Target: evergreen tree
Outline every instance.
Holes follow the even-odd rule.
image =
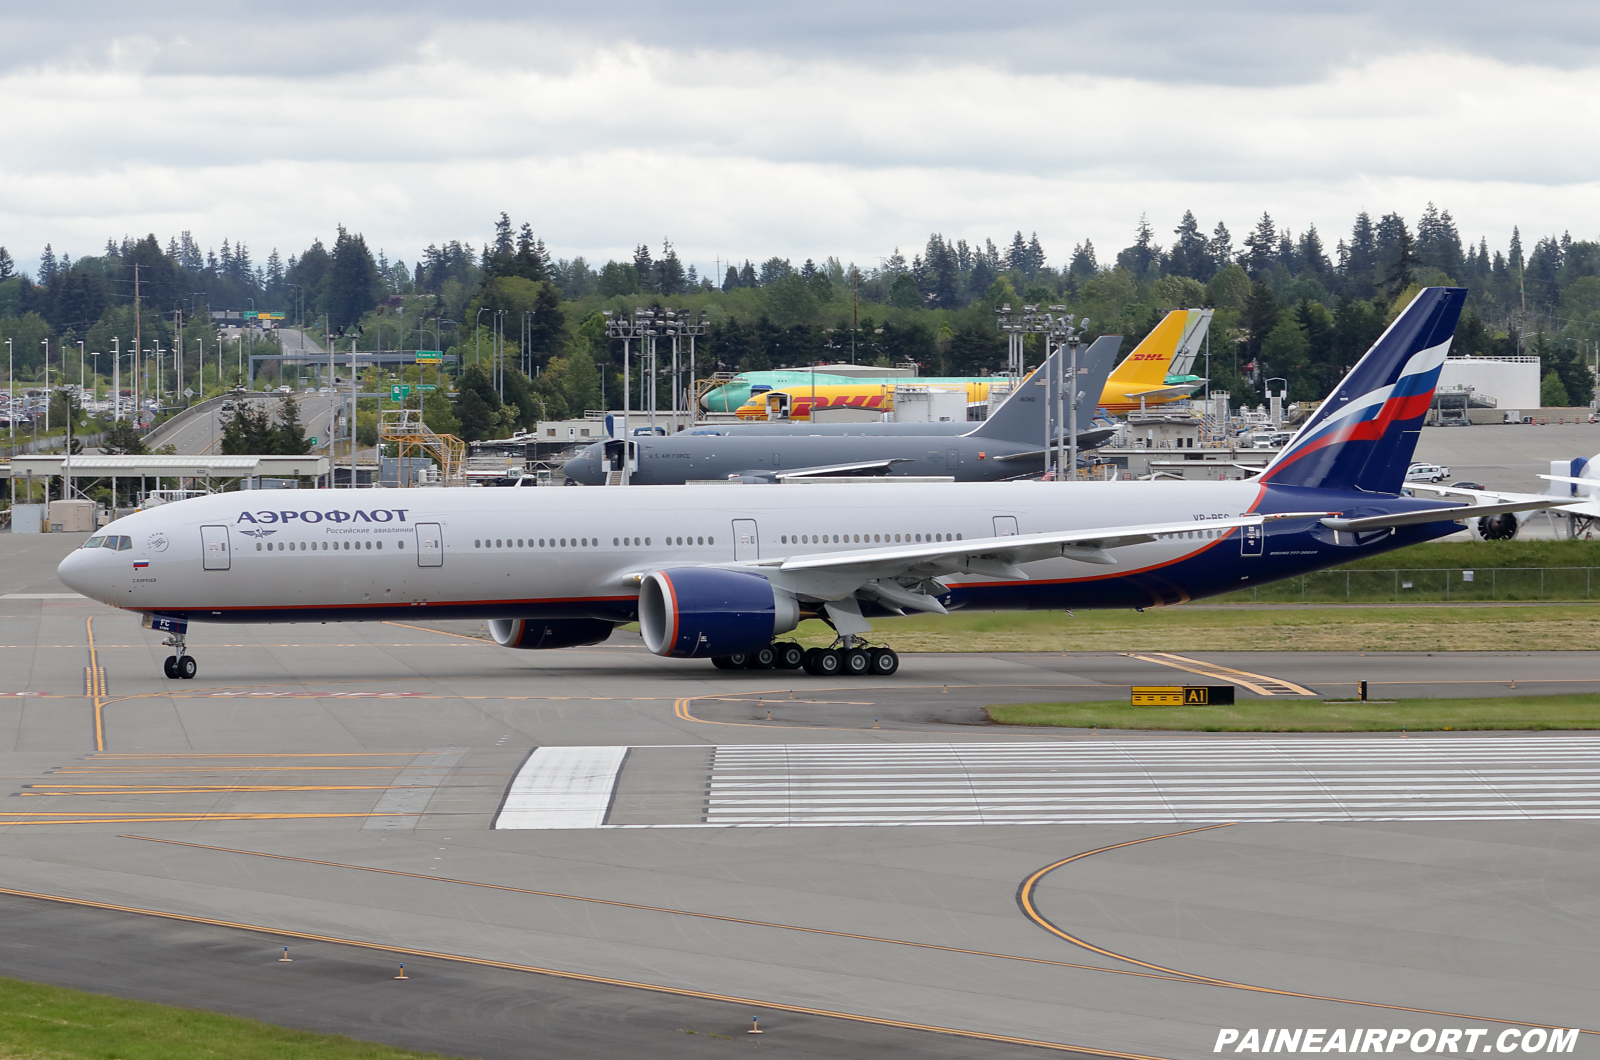
[[[730,264],[727,269],[722,286],[723,292],[729,292],[737,289],[742,285],[738,269],[734,265]]]
[[[657,282],[657,290],[663,295],[673,295],[681,293],[685,289],[686,277],[682,263],[669,241],[664,240],[662,255],[656,266]]]
[[[760,275],[759,286],[766,287],[789,275],[793,270],[790,260],[774,256],[765,261],[760,268]]]
[[[1380,232],[1386,237],[1384,241],[1390,245],[1392,258],[1386,269],[1385,276],[1388,287],[1388,295],[1391,299],[1397,297],[1411,285],[1413,267],[1422,264],[1416,254],[1414,240],[1403,219],[1395,214],[1388,214],[1380,224]]]
[[[38,281],[41,286],[50,284],[54,279],[58,267],[56,258],[51,246],[48,242],[41,256]]]
[[[938,233],[929,236],[924,262],[923,291],[930,296],[934,305],[941,308],[952,309],[957,307],[957,292],[960,279],[959,265],[955,251]]]
[[[1075,246],[1068,270],[1070,275],[1082,279],[1090,278],[1097,274],[1099,270],[1092,241],[1085,239],[1082,243]]]
[[[118,420],[104,430],[99,447],[102,452],[108,455],[144,455],[149,452],[142,437],[129,420]],[[227,447],[227,440],[225,434],[223,453],[232,453]]]
[[[1267,273],[1277,258],[1278,250],[1278,240],[1275,225],[1268,213],[1264,212],[1251,233],[1244,241],[1244,249],[1239,256],[1239,262],[1254,279],[1258,279]]]
[[[1225,267],[1233,263],[1233,250],[1230,232],[1224,223],[1219,221],[1207,245],[1207,252],[1212,276]]]
[[[1028,247],[1019,229],[1015,233],[1005,256],[1005,268],[1021,272],[1025,277],[1032,274],[1029,269],[1029,256]]]
[[[14,274],[15,264],[14,260],[7,250],[4,246],[0,246],[0,282],[7,280]]]
[[[633,265],[636,272],[639,289],[645,292],[653,292],[658,290],[655,266],[651,253],[647,245],[641,244],[635,248]]]
[[[754,288],[760,285],[754,268],[750,260],[747,259],[740,270],[739,275],[740,286],[744,288]]]
[[[1151,266],[1160,262],[1162,247],[1154,242],[1154,233],[1147,216],[1142,213],[1134,244],[1119,252],[1116,259],[1117,265],[1127,270],[1137,279],[1145,279]]]
[[[1354,223],[1344,262],[1345,294],[1347,298],[1370,298],[1375,294],[1379,275],[1379,262],[1374,228],[1369,213],[1361,210]]]
[[[1261,352],[1263,342],[1279,322],[1280,313],[1274,293],[1265,283],[1258,279],[1252,283],[1250,294],[1244,306],[1241,323],[1246,333],[1246,339],[1242,350],[1243,358],[1246,362],[1257,360]]]
[[[1030,278],[1046,268],[1046,254],[1035,231],[1031,236],[1027,249],[1029,270],[1028,274]]]
[[[293,394],[284,394],[277,415],[278,422],[271,432],[271,446],[270,453],[278,455],[303,455],[311,453],[311,446],[300,417],[299,405]]]
[[[512,274],[536,282],[553,279],[549,258],[542,240],[536,239],[529,224],[525,222],[521,227],[517,240]]]
[[[340,225],[326,277],[326,294],[323,306],[332,327],[354,327],[363,315],[375,307],[383,291],[383,284],[378,275],[376,264],[362,236],[349,233]]]
[[[1216,272],[1208,253],[1207,242],[1192,211],[1186,210],[1179,226],[1173,230],[1177,238],[1172,246],[1168,260],[1168,272],[1173,275],[1190,277],[1205,283]]]
[[[1438,210],[1431,200],[1419,220],[1416,235],[1416,253],[1422,264],[1438,269],[1453,277],[1461,275],[1464,262],[1459,234],[1449,212]]]
[[[1297,255],[1301,270],[1309,273],[1325,283],[1332,275],[1333,269],[1325,253],[1315,224],[1311,224],[1302,235],[1297,246]]]

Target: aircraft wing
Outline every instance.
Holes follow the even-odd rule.
[[[1125,393],[1124,397],[1132,401],[1136,401],[1142,398],[1149,400],[1159,398],[1183,396],[1191,394],[1202,386],[1203,381],[1191,384],[1184,384],[1154,388],[1137,392]]]
[[[838,584],[849,583],[848,593],[867,581],[912,576],[929,578],[944,574],[980,574],[1026,581],[1028,576],[1018,565],[1048,558],[1064,557],[1095,564],[1114,565],[1117,561],[1108,550],[1157,540],[1199,530],[1259,526],[1269,521],[1299,518],[1320,518],[1331,514],[1324,511],[1267,515],[1255,514],[1233,518],[1065,531],[918,544],[848,552],[802,555],[750,564],[786,575],[812,575],[843,576]]]
[[[912,458],[886,458],[882,459],[806,467],[775,472],[763,470],[744,471],[743,476],[764,478],[774,481],[836,477],[858,477],[887,475],[895,464],[911,462]]]
[[[1321,519],[1322,525],[1337,531],[1360,531],[1439,521],[1445,519],[1462,520],[1508,513],[1566,507],[1574,502],[1560,498],[1526,496],[1525,500],[1459,505],[1366,517],[1346,518],[1334,516]]]

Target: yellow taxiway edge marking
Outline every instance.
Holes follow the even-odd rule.
[[[390,620],[385,620],[383,624],[425,632],[436,635],[455,638],[489,646],[495,646],[493,641],[481,638],[428,628]]]
[[[91,678],[95,748],[95,752],[103,752],[105,748],[103,719],[104,691],[101,680],[92,628],[93,617],[88,617],[86,621],[86,630]]]
[[[319,752],[297,753],[291,752],[269,753],[203,753],[199,752],[138,754],[134,753],[117,753],[97,754],[85,756],[85,761],[113,761],[167,759],[285,759],[314,758],[412,757],[427,752],[417,751],[397,751],[393,752]]]
[[[202,850],[219,852],[470,887],[509,892],[745,925],[901,946],[1112,974],[1186,982],[1192,981],[1186,977],[1136,971],[940,945],[686,910],[531,889],[352,864],[334,862],[162,838],[125,834],[123,838]]]
[[[1165,1060],[1153,1056],[912,1022],[663,985],[394,945],[169,912],[1,887],[0,894],[58,902],[65,904],[260,933],[280,937],[350,946],[374,951],[535,974],[570,980],[631,988],[675,996],[743,1005],[770,1010],[826,1017],[859,1023],[951,1035],[969,1039],[1022,1045],[1127,1060]]]
[[[1280,694],[1264,687],[1264,683],[1275,684],[1291,690],[1294,694],[1315,697],[1317,693],[1285,679],[1256,674],[1169,653],[1142,653],[1128,652],[1123,654],[1127,657],[1174,668],[1216,679],[1231,680],[1246,687],[1260,695],[1270,696]]]
[[[425,787],[421,785],[203,785],[196,786],[154,785],[51,785],[31,784],[18,795],[36,797],[130,795],[215,794],[274,792],[313,792],[406,790]]]
[[[1050,873],[1063,866],[1108,851],[1149,842],[1234,826],[1233,821],[1112,844],[1072,855],[1037,870],[1024,880],[1017,892],[1018,905],[1029,920],[1065,941],[1105,957],[1200,984],[1279,996],[1469,1020],[1533,1027],[1551,1028],[1555,1025],[1524,1020],[1490,1017],[1271,988],[1186,972],[1144,961],[1097,946],[1059,928],[1039,911],[1034,900],[1034,892],[1039,882]],[[1578,1029],[1584,1034],[1600,1034],[1600,1031]]]

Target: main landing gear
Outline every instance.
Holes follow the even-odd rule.
[[[726,670],[804,669],[808,674],[824,677],[845,676],[890,676],[899,670],[898,654],[888,647],[866,647],[855,636],[845,635],[833,647],[804,649],[791,642],[778,642],[751,653],[712,657],[714,667]]]
[[[164,660],[163,668],[165,676],[170,679],[193,679],[197,673],[197,663],[194,657],[185,654],[185,638],[183,634],[173,634],[162,645],[175,648],[176,654],[168,657]]]

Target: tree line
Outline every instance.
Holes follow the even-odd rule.
[[[621,343],[606,338],[599,310],[625,311],[644,303],[707,311],[711,325],[696,349],[696,375],[843,360],[920,364],[926,373],[967,374],[1002,368],[1006,351],[992,314],[1001,303],[1059,304],[1092,319],[1092,333],[1121,332],[1129,349],[1172,307],[1214,306],[1210,363],[1213,384],[1252,404],[1262,400],[1264,379],[1286,378],[1293,398],[1320,398],[1387,324],[1412,289],[1432,284],[1464,285],[1470,292],[1453,353],[1538,356],[1570,402],[1587,402],[1595,384],[1590,368],[1600,327],[1600,244],[1562,234],[1537,237],[1529,250],[1517,228],[1503,248],[1463,239],[1450,213],[1429,203],[1412,224],[1397,212],[1358,215],[1330,248],[1315,224],[1295,233],[1264,213],[1237,242],[1225,223],[1205,224],[1187,211],[1165,239],[1142,217],[1129,244],[1104,258],[1087,238],[1053,259],[1035,233],[979,243],[934,233],[907,257],[898,247],[868,268],[832,256],[795,262],[782,256],[719,263],[720,276],[701,273],[668,242],[637,245],[630,258],[595,267],[582,257],[555,259],[532,227],[500,214],[490,239],[477,247],[457,239],[428,245],[413,265],[373,252],[362,235],[339,226],[330,246],[320,241],[283,259],[275,248],[260,263],[242,242],[203,251],[187,231],[161,245],[155,236],[108,242],[102,254],[74,259],[47,246],[36,277],[17,273],[13,257],[0,247],[0,337],[14,337],[19,377],[36,379],[43,341],[108,349],[112,336],[132,343],[134,276],[138,276],[142,332],[171,348],[179,311],[199,333],[209,329],[205,306],[275,310],[369,348],[446,349],[457,359],[455,418],[466,435],[491,436],[605,403],[620,406]],[[510,370],[495,375],[485,365],[502,354]]]

